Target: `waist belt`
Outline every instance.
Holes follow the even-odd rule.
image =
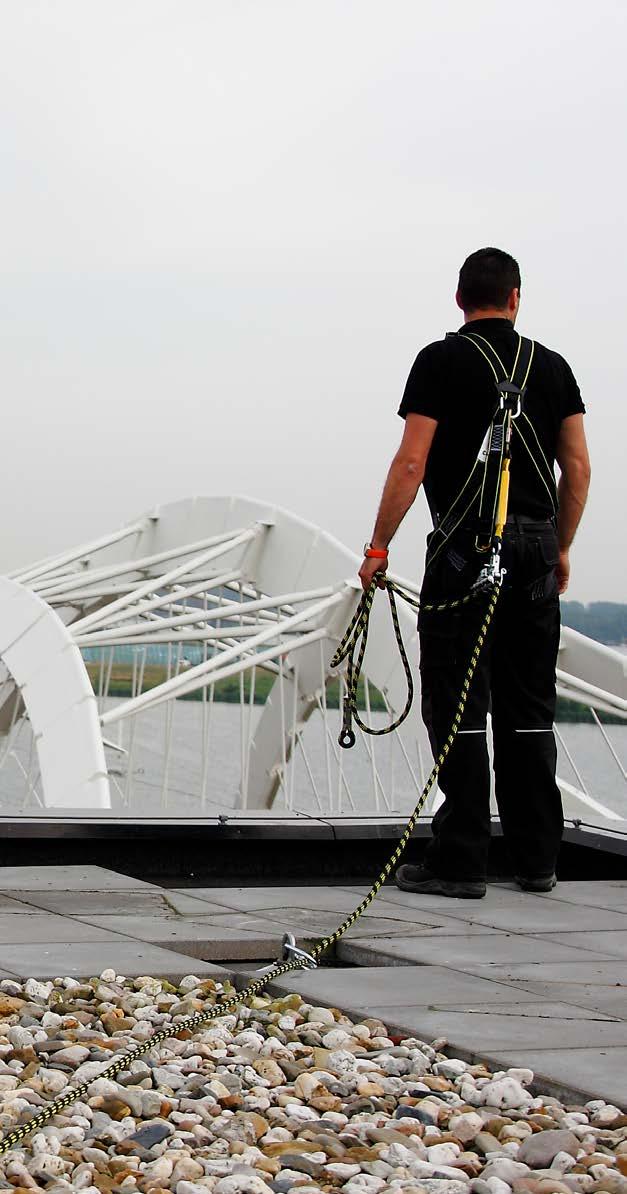
[[[548,516],[543,519],[536,517],[527,516],[523,514],[509,514],[506,520],[505,526],[527,532],[540,531],[545,530],[549,527],[556,528],[556,520],[554,516]]]

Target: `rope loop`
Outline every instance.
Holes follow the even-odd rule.
[[[363,732],[373,736],[381,736],[394,732],[406,719],[413,703],[414,689],[413,678],[400,627],[395,594],[416,610],[421,609],[425,612],[441,612],[460,607],[473,600],[478,594],[474,589],[463,597],[438,603],[422,604],[419,599],[386,576],[379,573],[362,594],[354,615],[330,662],[330,667],[335,670],[346,658],[346,693],[343,700],[343,720],[338,742],[343,749],[351,749],[355,744],[356,738],[352,727],[353,721]],[[358,688],[368,637],[370,615],[375,594],[378,587],[384,587],[387,592],[394,631],[407,683],[407,696],[405,706],[399,716],[386,726],[377,728],[367,725],[360,716],[357,708]]]

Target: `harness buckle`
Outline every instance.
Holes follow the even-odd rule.
[[[282,943],[283,953],[283,961],[289,961],[300,960],[305,963],[306,968],[317,969],[317,963],[313,956],[297,946],[294,934],[287,932],[284,935]]]

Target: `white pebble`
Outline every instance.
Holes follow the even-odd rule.
[[[308,1013],[307,1018],[308,1022],[333,1025],[335,1024],[335,1018],[332,1013],[328,1008],[320,1007],[312,1007]]]
[[[529,1094],[516,1079],[509,1077],[504,1077],[488,1082],[482,1091],[483,1098],[486,1105],[505,1109],[522,1109],[526,1107],[532,1098]]]

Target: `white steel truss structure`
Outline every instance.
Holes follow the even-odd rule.
[[[357,557],[323,531],[285,511],[243,498],[194,498],[158,509],[113,533],[0,578],[0,795],[3,811],[72,810],[84,814],[210,816],[236,808],[318,816],[379,815],[409,811],[430,767],[430,751],[417,709],[396,733],[380,740],[359,733],[355,750],[343,752],[337,744],[343,680],[330,677],[329,661],[358,600]],[[618,743],[597,715],[602,710],[627,720],[626,656],[569,630],[562,631],[558,677],[561,694],[592,709],[600,741],[622,786],[627,779]],[[368,720],[380,725],[402,710],[407,688],[385,600],[374,607],[361,696]],[[561,731],[562,759],[573,774],[560,782],[572,816],[586,810],[606,824],[623,819],[622,796],[609,801],[591,789]],[[405,606],[399,612],[419,702],[418,645],[415,618]]]

